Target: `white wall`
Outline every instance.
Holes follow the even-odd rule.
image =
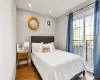
[[[15,17],[16,13],[15,2],[14,0],[0,0],[0,80],[15,80],[15,76],[16,64],[16,29],[15,25],[16,27],[15,20],[16,18]]]
[[[56,36],[56,18],[54,18],[47,16],[36,13],[21,9],[17,8],[17,42],[21,42],[28,41],[30,42],[31,36]],[[38,29],[36,30],[31,30],[28,26],[28,18],[31,16],[36,16],[38,19],[40,23],[40,25]],[[47,21],[50,21],[51,23],[51,25],[49,26],[47,25]]]
[[[61,16],[58,18],[57,19],[57,35],[58,33],[57,37],[58,47],[57,45],[58,49],[65,50],[66,50],[66,43],[67,35],[68,21],[68,16],[66,16],[69,12],[73,12],[91,3],[95,1],[94,0],[90,0],[84,3],[79,6],[78,6],[75,8],[71,10],[65,14]],[[78,13],[74,13],[74,17],[75,16],[81,13],[90,9],[94,7],[94,5],[92,5],[82,10],[77,12]]]

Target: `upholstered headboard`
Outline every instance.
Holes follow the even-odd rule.
[[[54,42],[54,36],[31,36],[31,43],[38,43],[42,42],[47,43]]]

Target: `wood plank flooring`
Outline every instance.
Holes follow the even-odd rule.
[[[16,80],[40,80],[34,68],[30,63],[29,66],[19,68],[18,70],[17,68],[16,75]],[[86,75],[87,76],[83,77],[82,76],[76,79],[77,80],[100,80],[100,79],[93,79],[93,75],[90,73],[86,73]]]

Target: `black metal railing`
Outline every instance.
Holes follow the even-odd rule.
[[[84,44],[83,40],[74,40],[73,43],[73,52],[76,54],[81,56],[82,58],[83,56],[83,50]]]
[[[86,40],[86,61],[93,60],[93,40]]]
[[[84,48],[86,48],[85,51],[86,49],[86,61],[92,61],[93,59],[93,40],[86,40],[85,42],[86,46],[84,47],[84,41],[82,40],[73,40],[73,52],[76,54],[81,56],[82,58],[84,55]]]

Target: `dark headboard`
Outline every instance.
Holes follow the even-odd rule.
[[[31,36],[31,43],[38,43],[42,42],[47,43],[54,42],[54,37],[52,36]]]

